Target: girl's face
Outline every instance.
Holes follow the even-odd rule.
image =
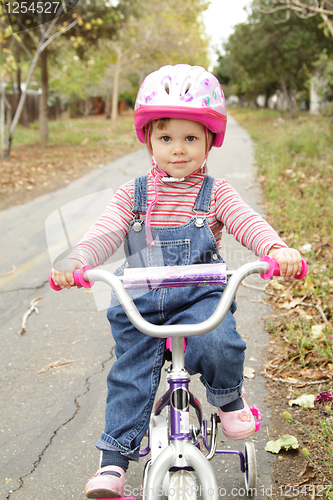
[[[152,130],[150,139],[153,152],[157,165],[171,177],[180,178],[185,177],[189,175],[200,168],[205,158],[206,152],[206,129],[201,123],[189,120],[181,119],[169,119],[164,125],[163,129],[159,129],[155,123],[152,124]]]

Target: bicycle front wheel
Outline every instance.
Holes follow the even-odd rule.
[[[196,479],[194,473],[184,470],[179,470],[172,475],[169,483],[168,500],[197,500],[197,486]]]

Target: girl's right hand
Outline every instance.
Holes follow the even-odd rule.
[[[73,272],[77,269],[83,268],[83,264],[79,261],[74,259],[65,259],[56,263],[54,268],[52,268],[51,273],[52,278],[54,283],[62,288],[71,288],[72,285],[74,285]],[[78,288],[82,288],[79,285]]]

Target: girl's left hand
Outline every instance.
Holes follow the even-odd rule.
[[[281,248],[273,247],[268,254],[272,259],[276,260],[279,265],[280,269],[280,274],[285,278],[292,278],[296,275],[300,273],[302,269],[302,259],[301,255],[298,250],[290,248]]]

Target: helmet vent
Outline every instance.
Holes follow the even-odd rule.
[[[167,80],[164,82],[164,87],[167,94],[170,94],[170,90],[169,83]]]
[[[191,82],[188,82],[185,89],[185,93],[186,95],[189,91],[191,87]]]

